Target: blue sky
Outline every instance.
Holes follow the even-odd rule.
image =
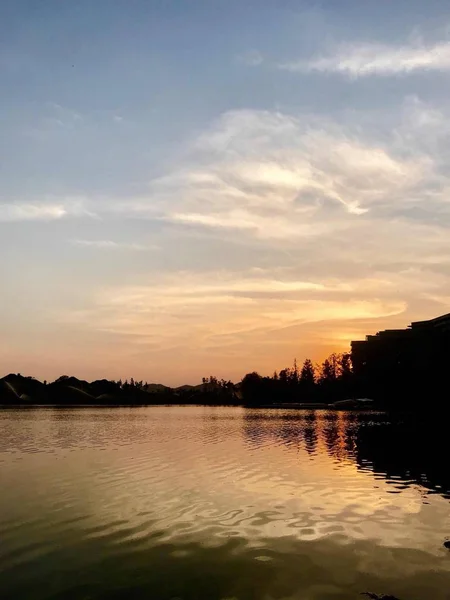
[[[319,361],[328,351],[345,349],[351,339],[380,329],[447,312],[450,300],[449,177],[450,10],[447,2],[381,2],[132,1],[18,1],[0,4],[0,274],[5,288],[0,298],[0,358],[5,370],[51,378],[68,371],[87,378],[132,376],[169,383],[195,382],[208,373],[236,379],[252,368],[267,372],[308,356]]]

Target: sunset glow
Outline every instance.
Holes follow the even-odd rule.
[[[448,87],[450,64],[447,24],[432,14],[425,24],[411,8],[385,28],[384,6],[361,13],[352,3],[312,8],[291,3],[242,4],[176,3],[114,3],[98,2],[88,11],[77,10],[71,3],[44,3],[40,15],[11,4],[0,9],[0,43],[2,180],[0,187],[0,273],[2,284],[0,324],[0,358],[3,370],[51,379],[67,372],[86,379],[130,377],[169,384],[196,383],[209,374],[236,380],[252,369],[267,374],[308,357],[317,360],[370,333],[449,312],[450,290],[449,208],[450,172]]]

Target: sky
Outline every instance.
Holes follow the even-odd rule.
[[[346,351],[352,339],[363,339],[366,334],[450,312],[450,9],[447,1],[273,0],[72,0],[18,0],[0,3],[0,360],[2,373],[17,372],[48,380],[69,373],[88,379],[130,377],[174,385],[197,382],[211,374],[236,381],[252,369],[267,374],[308,357],[320,362],[331,351]]]

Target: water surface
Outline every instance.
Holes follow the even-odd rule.
[[[373,413],[186,407],[153,407],[149,408],[0,410],[0,598],[16,599],[146,598],[157,599],[356,599],[362,591],[393,594],[404,600],[448,600],[450,596],[450,553],[443,548],[443,542],[450,533],[450,475],[447,466],[446,437],[440,433],[440,418],[414,421]]]

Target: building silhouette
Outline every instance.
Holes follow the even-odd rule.
[[[450,366],[450,313],[429,320],[413,322],[405,329],[384,330],[372,335],[368,335],[364,341],[352,341],[351,346],[351,353],[355,382],[361,393],[370,394],[381,400],[385,399],[402,406],[418,400],[425,400],[431,393],[433,401],[439,400],[436,394],[442,395],[447,387],[448,377],[447,373]]]

